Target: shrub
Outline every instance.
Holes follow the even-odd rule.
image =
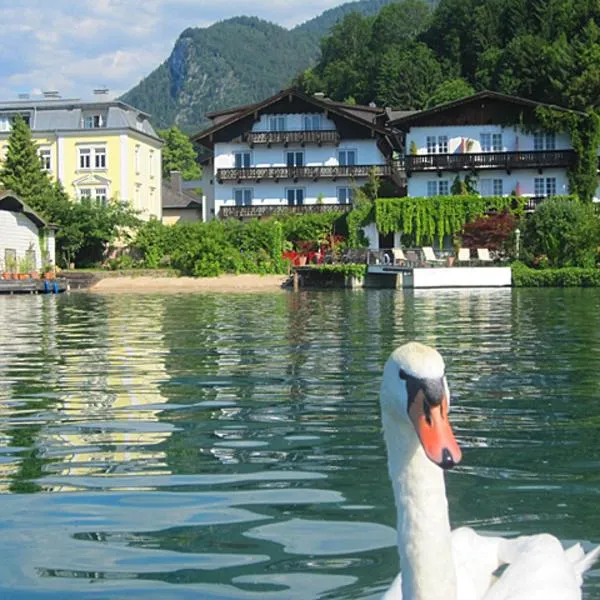
[[[523,234],[523,256],[527,264],[544,267],[594,267],[596,263],[597,248],[600,243],[600,224],[592,206],[572,199],[555,197],[545,201],[525,220]]]
[[[520,262],[516,262],[512,264],[512,282],[515,287],[600,287],[600,270],[595,268],[590,268],[570,267],[555,269],[533,269]]]
[[[507,254],[513,245],[513,234],[516,228],[517,220],[515,216],[507,211],[487,216],[482,216],[464,226],[462,237],[463,245],[469,248],[487,248],[501,254]]]

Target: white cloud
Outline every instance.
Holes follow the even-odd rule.
[[[103,85],[109,86],[114,94],[120,94],[134,86],[168,57],[179,34],[188,27],[205,27],[217,21],[248,13],[287,27],[292,27],[316,16],[327,9],[343,3],[339,0],[256,0],[249,10],[247,0],[230,0],[226,3],[212,0],[81,0],[75,4],[72,0],[27,0],[27,7],[0,8],[2,31],[0,38],[0,100],[15,99],[19,93],[34,93],[40,90],[58,89],[63,97],[90,98],[93,88]]]

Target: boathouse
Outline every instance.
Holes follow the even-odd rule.
[[[0,279],[3,273],[26,273],[45,270],[49,266],[54,267],[55,261],[55,227],[49,224],[12,192],[7,190],[0,190]]]

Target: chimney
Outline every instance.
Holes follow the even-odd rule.
[[[44,91],[42,96],[46,99],[56,99],[60,98],[59,92],[55,90],[52,90],[48,91]]]
[[[28,100],[30,97],[31,96],[27,93],[19,93],[18,96],[19,100]]]
[[[96,96],[103,96],[108,94],[109,90],[107,87],[103,86],[104,87],[94,89],[92,93]]]
[[[177,171],[170,171],[170,177],[171,189],[178,194],[182,194],[182,177],[181,172]]]

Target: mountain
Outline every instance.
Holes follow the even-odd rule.
[[[350,12],[358,12],[364,15],[374,15],[384,6],[394,0],[358,0],[326,11],[320,15],[290,30],[254,17],[237,17],[220,22],[206,28],[188,28],[180,35],[169,58],[136,86],[122,96],[122,100],[151,114],[154,125],[161,129],[175,124],[187,131],[198,131],[207,124],[205,117],[207,112],[259,101],[288,86],[296,74],[312,65],[319,55],[319,40],[338,22]]]

